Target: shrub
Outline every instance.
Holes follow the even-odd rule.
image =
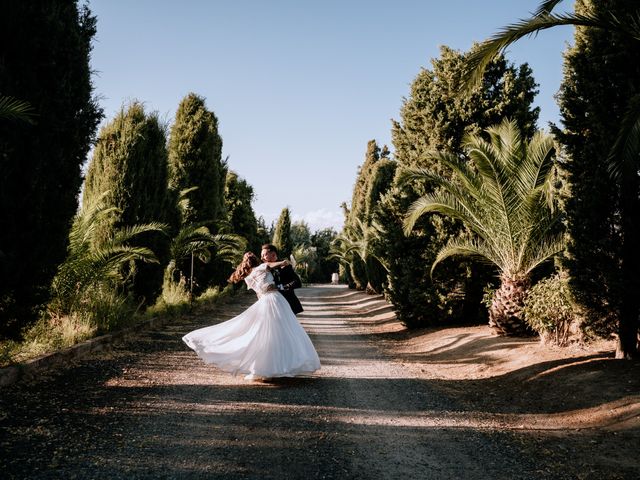
[[[541,281],[531,288],[525,301],[524,315],[526,323],[534,330],[539,333],[543,341],[553,343],[563,347],[568,343],[574,327],[578,319],[577,312],[574,306],[566,280],[558,273]]]
[[[216,303],[220,298],[222,293],[219,286],[209,287],[197,298],[198,303]]]

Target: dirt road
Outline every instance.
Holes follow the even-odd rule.
[[[385,302],[341,287],[323,286],[301,289],[299,295],[306,309],[299,317],[319,352],[323,368],[312,376],[265,383],[248,382],[205,365],[179,340],[186,331],[233,317],[255,300],[248,294],[210,315],[182,319],[157,331],[146,332],[98,358],[82,362],[53,376],[3,389],[0,404],[0,468],[3,478],[216,479],[494,479],[576,478],[572,470],[563,468],[562,458],[532,440],[526,440],[491,417],[484,416],[420,375],[420,370],[388,356],[374,330],[394,318]],[[631,478],[632,471],[615,471],[609,477],[588,469],[582,478]]]

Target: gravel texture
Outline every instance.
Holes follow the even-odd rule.
[[[255,300],[249,293],[205,315],[186,316],[157,330],[142,332],[113,349],[30,381],[0,389],[0,470],[2,478],[57,479],[362,479],[631,479],[640,477],[636,459],[640,436],[635,422],[615,431],[571,424],[571,430],[536,426],[536,419],[524,413],[547,415],[545,408],[530,411],[512,398],[520,394],[516,380],[504,384],[512,389],[509,395],[500,394],[501,383],[470,381],[462,387],[462,379],[435,378],[439,364],[426,358],[412,359],[410,353],[420,350],[415,337],[407,338],[384,300],[335,286],[314,286],[298,290],[306,312],[298,316],[317,348],[323,367],[312,376],[266,382],[249,382],[205,366],[180,340],[187,331],[234,317]],[[638,417],[630,405],[625,420]],[[563,413],[560,403],[554,412]]]

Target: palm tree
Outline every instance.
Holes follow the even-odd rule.
[[[299,274],[303,282],[307,283],[311,274],[315,270],[317,263],[317,250],[314,246],[302,244],[297,244],[294,248],[291,255],[294,261],[294,268]]]
[[[562,234],[558,231],[560,214],[553,209],[551,186],[554,161],[554,140],[542,132],[537,132],[529,142],[523,140],[515,122],[507,120],[486,130],[490,137],[490,142],[477,135],[466,136],[462,145],[473,165],[451,153],[435,152],[431,154],[434,159],[449,168],[453,174],[451,181],[421,168],[402,170],[401,181],[426,180],[439,189],[416,200],[409,209],[405,221],[405,232],[409,234],[420,217],[427,213],[439,213],[460,220],[472,233],[471,237],[450,240],[438,254],[431,268],[432,272],[441,261],[455,255],[476,257],[494,264],[499,270],[501,283],[489,309],[490,325],[503,335],[525,334],[527,330],[522,313],[532,270],[564,249]]]
[[[357,289],[363,289],[361,274],[363,273],[357,265],[362,265],[362,261],[360,253],[362,250],[362,240],[355,240],[347,233],[346,228],[331,242],[329,259],[333,260],[337,260],[349,277]]]
[[[66,315],[79,308],[87,292],[100,285],[108,284],[117,288],[125,284],[127,267],[134,261],[141,261],[149,263],[159,263],[155,255],[149,248],[130,245],[131,240],[141,234],[153,231],[165,232],[166,225],[158,223],[140,224],[119,229],[106,239],[101,238],[100,224],[118,210],[114,207],[107,207],[102,200],[106,196],[105,192],[93,205],[85,205],[76,216],[70,231],[68,253],[66,260],[60,265],[52,283],[53,300],[49,306],[51,312],[57,315]]]
[[[356,283],[356,288],[364,289],[369,293],[381,293],[383,284],[386,279],[386,273],[385,260],[376,255],[373,250],[374,244],[381,233],[381,227],[373,221],[369,226],[354,216],[352,225],[345,226],[342,232],[333,240],[331,250],[332,254],[329,258],[336,259],[349,269],[351,276]]]
[[[630,98],[616,139],[607,159],[612,179],[618,183],[620,190],[620,226],[624,239],[621,256],[621,273],[625,289],[620,310],[618,344],[615,358],[630,358],[638,355],[638,316],[640,309],[640,302],[637,297],[638,281],[637,273],[640,269],[640,254],[637,246],[640,242],[640,229],[634,217],[639,207],[638,196],[638,164],[640,157],[640,93]],[[566,25],[603,29],[630,39],[640,47],[640,6],[634,12],[624,16],[617,16],[610,12],[605,11],[599,14],[584,14],[568,13],[557,15],[552,10],[563,0],[545,0],[541,4],[534,16],[508,26],[481,44],[468,61],[465,84],[468,89],[479,82],[486,67],[490,61],[517,40],[545,29]]]
[[[165,280],[172,280],[180,262],[191,258],[190,277],[190,288],[192,292],[193,282],[193,260],[196,259],[206,264],[212,259],[212,251],[215,252],[215,256],[221,260],[234,264],[239,262],[246,248],[246,240],[241,236],[234,234],[211,234],[208,228],[203,223],[184,225],[173,239],[170,248],[171,259],[165,271]]]
[[[173,282],[177,273],[179,278],[183,274],[178,267],[183,261],[190,259],[190,269],[189,276],[190,294],[193,290],[194,259],[204,263],[209,263],[214,258],[234,265],[239,263],[247,247],[247,240],[238,234],[228,233],[211,234],[208,225],[211,222],[185,223],[191,210],[190,194],[200,187],[194,186],[182,190],[178,192],[177,204],[182,224],[176,236],[172,239],[170,247],[170,255],[171,259],[165,270],[165,281]],[[217,226],[219,231],[230,230],[230,225],[221,223]]]

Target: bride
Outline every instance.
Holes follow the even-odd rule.
[[[183,340],[206,364],[213,364],[219,368],[235,375],[239,373],[246,374],[245,379],[251,380],[278,377],[289,377],[313,372],[320,368],[320,362],[315,349],[308,336],[298,321],[287,301],[277,290],[270,269],[287,265],[287,261],[260,263],[257,257],[251,252],[246,252],[242,261],[230,278],[230,282],[237,283],[244,279],[248,287],[256,292],[259,300],[238,316],[222,323],[193,331],[184,336]]]

